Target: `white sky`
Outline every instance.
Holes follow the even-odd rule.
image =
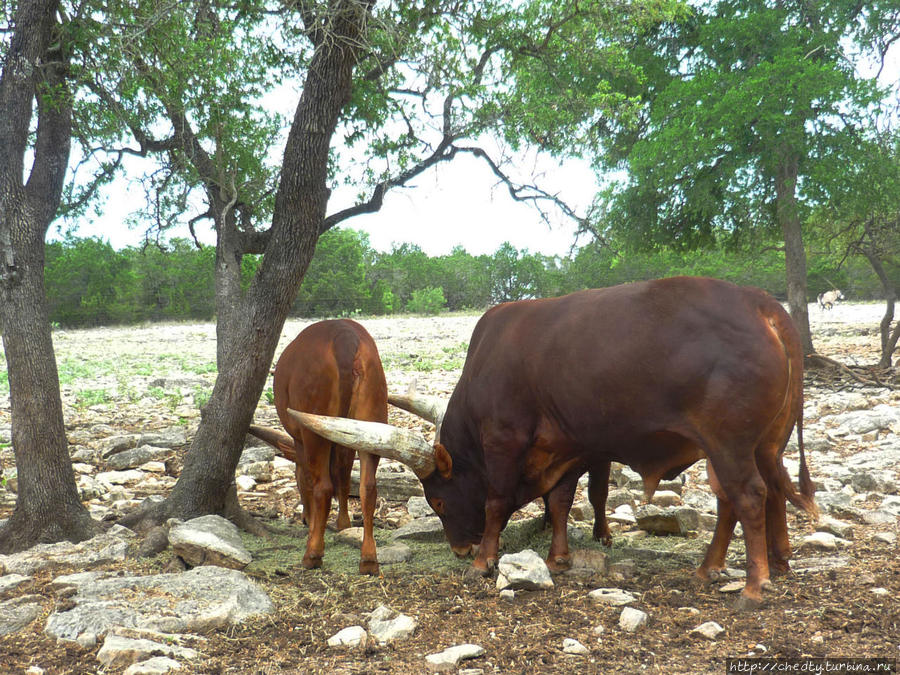
[[[570,219],[550,211],[554,220],[551,229],[533,206],[514,201],[483,162],[467,156],[458,157],[451,162],[431,170],[416,179],[410,187],[394,189],[386,195],[382,209],[374,214],[359,216],[343,223],[344,227],[369,232],[371,246],[378,251],[389,251],[394,243],[415,243],[431,256],[447,254],[458,244],[474,255],[492,253],[507,240],[516,248],[551,255],[567,255],[575,241],[575,225]],[[117,249],[141,243],[144,233],[142,229],[130,229],[124,224],[131,211],[142,208],[144,195],[137,187],[128,188],[123,182],[118,181],[107,190],[102,217],[90,213],[79,221],[75,233],[80,237],[98,236]],[[540,184],[549,191],[557,192],[583,213],[593,198],[597,188],[592,168],[585,162],[570,160],[563,163],[545,162]],[[329,206],[329,214],[350,205],[336,189]],[[197,227],[198,237],[205,243],[214,244],[214,237],[208,225]],[[173,236],[189,237],[185,223]]]

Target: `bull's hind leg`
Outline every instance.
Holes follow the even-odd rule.
[[[710,486],[717,499],[717,519],[713,538],[708,548],[703,562],[696,572],[699,577],[706,580],[714,578],[725,569],[725,563],[727,552],[737,520],[734,510],[718,480],[711,463],[707,461],[707,473]]]
[[[330,473],[331,442],[304,430],[303,437],[303,444],[306,450],[309,479],[311,485],[309,501],[307,504],[309,529],[306,549],[302,563],[308,569],[321,567],[324,553],[324,534],[333,496],[333,488]]]
[[[377,558],[377,553],[374,535],[374,515],[377,498],[376,471],[380,456],[360,451],[360,497],[364,531],[359,568],[359,574],[378,575],[380,570]]]
[[[732,453],[717,453],[710,456],[710,461],[715,467],[715,475],[744,531],[747,561],[747,579],[740,598],[736,604],[737,609],[747,609],[759,606],[762,601],[762,588],[769,583],[769,572],[767,550],[765,501],[766,503],[766,486],[757,469],[753,453],[736,451]]]
[[[567,570],[571,565],[567,534],[567,518],[572,505],[579,475],[575,473],[571,473],[562,478],[547,495],[548,508],[552,525],[552,536],[546,564],[551,571],[556,572]]]
[[[610,463],[608,461],[596,471],[592,470],[589,474],[588,489],[589,500],[594,512],[593,538],[608,547],[612,545],[612,536],[606,516],[606,505],[609,489]]]
[[[352,468],[355,451],[339,446],[333,446],[330,465],[331,477],[338,503],[338,514],[335,528],[339,531],[349,528],[351,524],[348,505]]]

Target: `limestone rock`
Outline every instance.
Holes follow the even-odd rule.
[[[249,617],[274,612],[274,606],[266,594],[241,572],[214,566],[202,566],[182,573],[141,576],[117,576],[108,572],[84,572],[56,579],[57,588],[66,585],[75,591],[68,599],[75,605],[70,609],[53,612],[47,620],[45,631],[52,638],[74,640],[83,633],[106,634],[112,627],[121,626],[149,629],[166,633],[202,632],[240,623]]]
[[[103,645],[96,656],[99,662],[109,668],[122,668],[150,658],[156,656],[176,657],[190,660],[198,657],[198,653],[192,649],[144,639],[129,638],[117,635],[107,635]]]
[[[241,542],[238,529],[233,523],[218,515],[212,514],[192,519],[176,526],[169,531],[169,541],[174,551],[190,565],[216,565],[233,569],[243,569],[253,560]]]
[[[435,670],[442,671],[455,669],[462,660],[470,659],[478,657],[484,654],[485,650],[480,646],[475,644],[467,643],[447,648],[441,652],[427,655],[426,662]]]
[[[699,636],[711,640],[715,640],[723,634],[725,633],[725,629],[720,625],[713,621],[709,621],[695,627],[690,632],[691,635]]]
[[[503,590],[507,588],[517,589],[536,590],[548,589],[553,587],[553,582],[546,564],[540,556],[532,550],[527,549],[518,553],[502,555],[498,563],[499,573],[497,583],[498,590]]]
[[[327,640],[328,646],[334,648],[352,648],[364,645],[367,639],[367,634],[365,630],[362,626],[351,626],[341,630]]]
[[[415,541],[432,542],[439,542],[445,539],[443,528],[439,517],[433,515],[432,517],[418,518],[395,530],[392,536],[394,540],[401,540],[406,539]]]
[[[616,588],[599,588],[589,593],[588,597],[598,604],[613,606],[620,606],[627,605],[636,601],[636,597],[629,592]]]
[[[630,607],[625,607],[622,612],[619,619],[619,627],[628,632],[635,632],[648,623],[649,615],[643,611]]]
[[[80,543],[62,542],[51,544],[39,544],[25,551],[9,555],[0,555],[0,569],[5,569],[7,573],[31,575],[38,571],[63,567],[74,567],[83,569],[124,560],[132,548],[137,545],[137,536],[130,530],[116,524],[106,532]]]

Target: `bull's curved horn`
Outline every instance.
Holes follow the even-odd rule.
[[[420,433],[387,424],[311,414],[288,409],[288,414],[298,422],[318,435],[346,447],[371,453],[399,461],[410,467],[419,478],[423,479],[433,473],[436,467],[433,448]]]
[[[388,395],[388,402],[395,406],[419,416],[435,425],[435,443],[439,443],[442,422],[446,412],[448,404],[447,400],[425,395],[415,394],[414,383],[410,388],[409,393],[405,395]]]

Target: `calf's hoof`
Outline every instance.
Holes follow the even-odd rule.
[[[377,561],[372,561],[360,560],[359,567],[359,574],[363,575],[378,576],[380,572],[379,565]]]

